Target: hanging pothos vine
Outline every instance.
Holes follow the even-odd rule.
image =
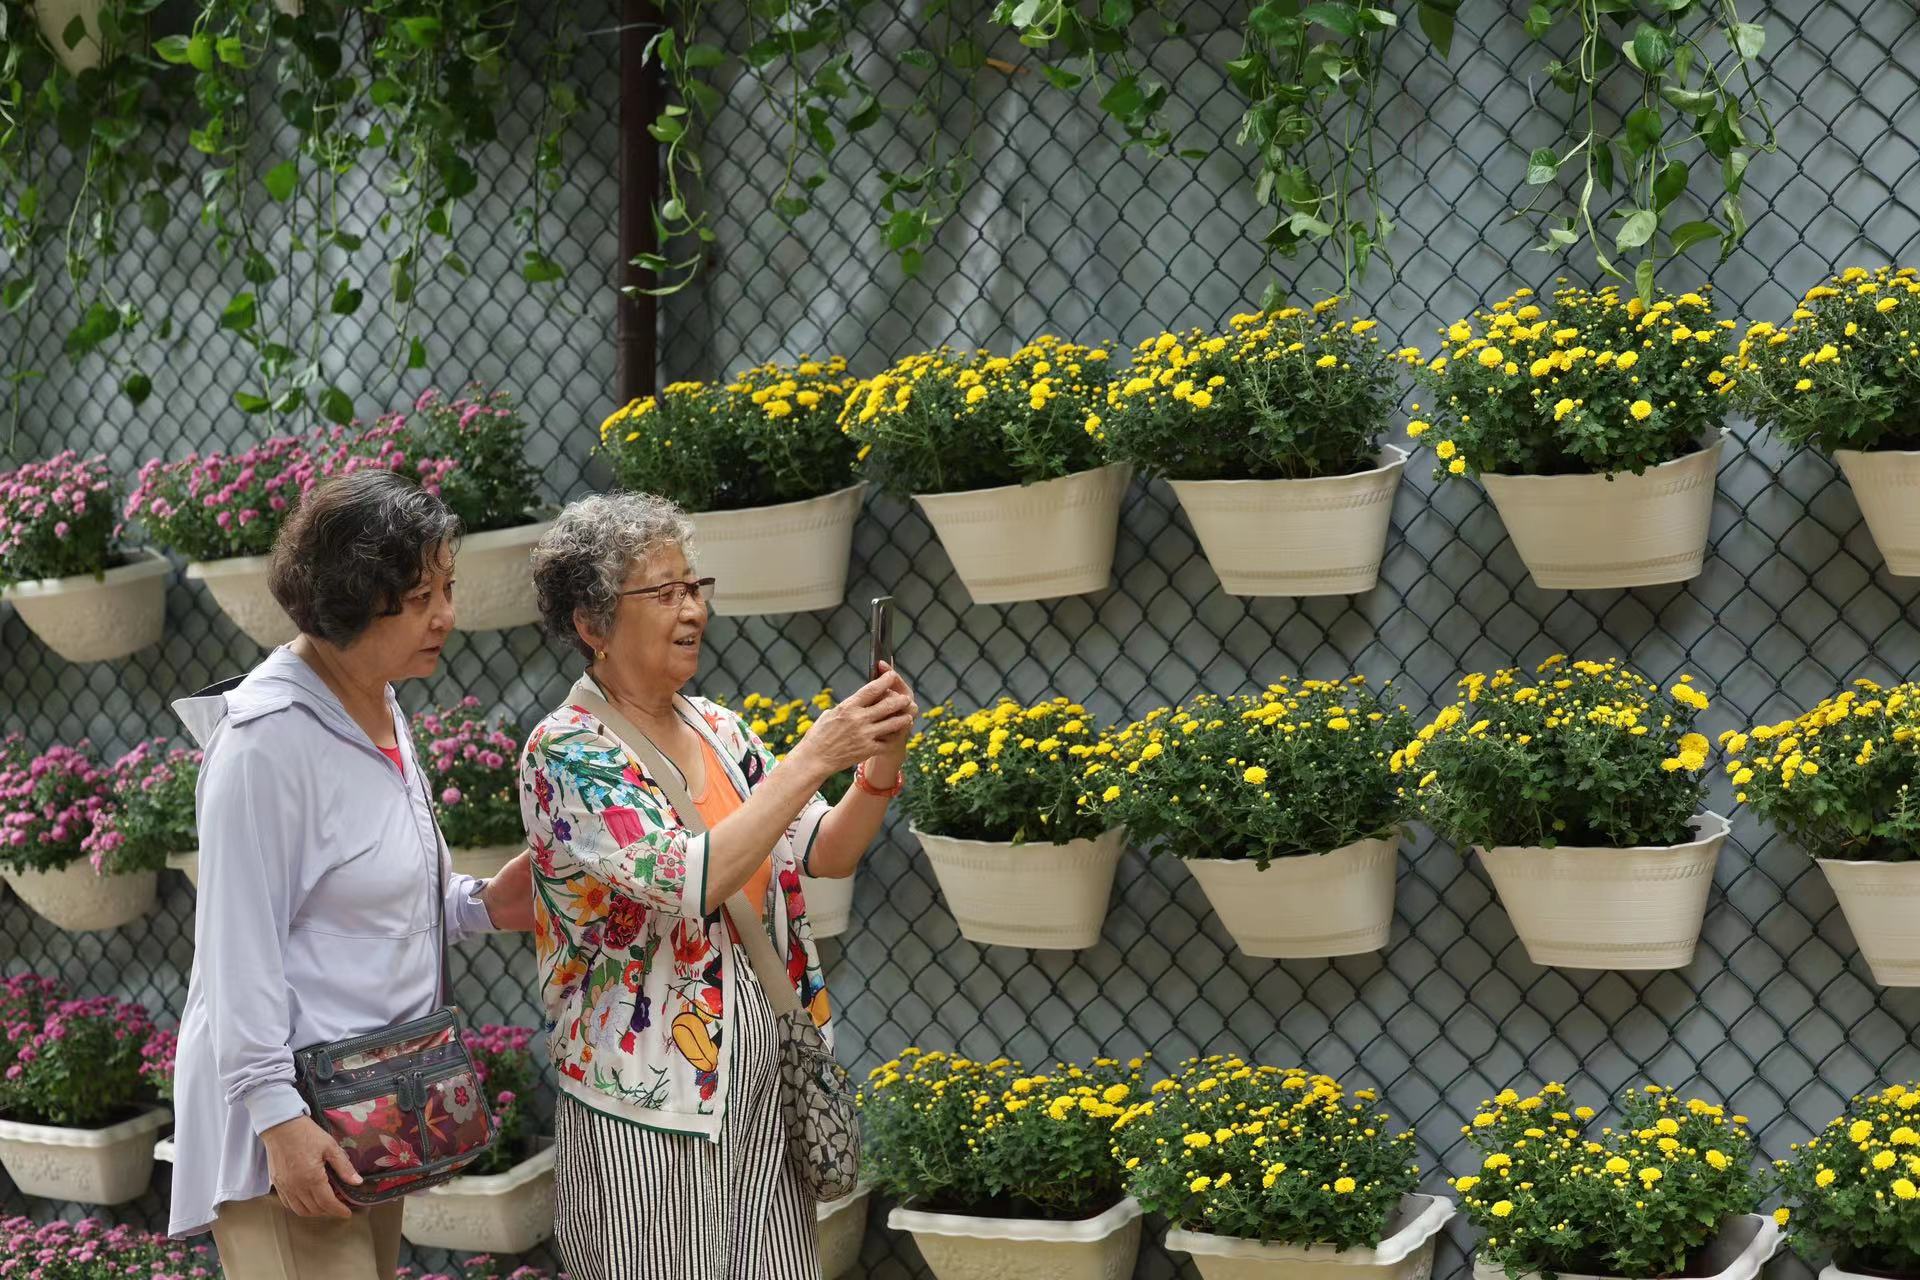
[[[927,6],[929,44],[900,52],[895,77],[918,85],[911,103],[885,105],[849,67],[845,43],[862,4],[757,0],[742,6],[682,0],[653,44],[674,98],[653,128],[666,150],[666,192],[654,215],[660,242],[692,236],[700,244],[675,261],[665,251],[635,259],[658,276],[654,293],[672,292],[691,281],[714,234],[704,214],[693,212],[700,174],[695,134],[723,105],[710,77],[731,55],[698,39],[717,9],[768,25],[751,33],[742,61],[785,120],[784,164],[768,206],[788,220],[805,211],[825,171],[798,176],[795,163],[809,152],[823,165],[843,140],[889,114],[930,117],[920,162],[906,171],[881,170],[880,230],[908,274],[920,268],[923,249],[960,199],[972,167],[971,125],[952,143],[936,124],[944,93],[972,91],[979,70],[1025,71],[987,56],[994,30],[1011,29],[1046,60],[1038,69],[1057,90],[1090,93],[1133,145],[1163,156],[1199,159],[1208,151],[1180,148],[1166,119],[1169,89],[1144,68],[1141,40],[1181,36],[1180,7],[1163,0],[997,0],[987,33],[956,29],[954,8],[943,0]],[[1557,220],[1541,248],[1554,252],[1589,240],[1601,269],[1650,294],[1655,264],[1717,235],[1725,257],[1746,229],[1739,196],[1752,153],[1773,150],[1774,127],[1757,89],[1757,60],[1766,40],[1760,25],[1741,21],[1731,0],[1542,0],[1525,10],[1524,27],[1541,39],[1564,23],[1580,25],[1573,61],[1548,64],[1548,79],[1575,99],[1565,145],[1534,151],[1525,182],[1544,189],[1579,166],[1574,212]],[[1393,228],[1378,190],[1377,114],[1387,42],[1411,22],[1443,59],[1449,56],[1462,1],[1262,0],[1245,9],[1238,52],[1220,71],[1246,102],[1236,142],[1251,153],[1254,200],[1274,212],[1261,237],[1269,251],[1287,256],[1321,245],[1338,260],[1347,289],[1386,251]],[[1717,161],[1720,219],[1679,220],[1675,204],[1691,184],[1693,151]],[[1612,130],[1602,101],[1611,73],[1635,76],[1637,103]],[[1728,47],[1718,59],[1700,41],[1711,29]]]
[[[236,405],[250,413],[290,414],[309,406],[337,423],[355,417],[354,400],[324,366],[328,327],[362,312],[369,294],[362,253],[379,251],[386,268],[395,364],[420,369],[428,363],[427,341],[412,325],[419,288],[438,269],[466,277],[472,269],[455,247],[461,209],[478,190],[477,154],[498,140],[509,50],[519,13],[515,0],[307,0],[275,14],[248,0],[204,0],[192,34],[160,42],[161,57],[192,66],[202,115],[191,141],[211,162],[203,183],[203,217],[226,261],[237,263],[241,284],[223,303],[219,324],[252,348],[258,382],[233,394]],[[542,56],[543,112],[535,134],[533,200],[512,215],[530,239],[521,275],[535,285],[560,280],[565,272],[542,245],[540,225],[563,162],[562,137],[580,102],[564,80],[578,42],[571,3],[558,3],[538,14],[549,41]],[[253,127],[248,90],[270,67],[293,142],[290,155],[279,152]],[[343,185],[372,159],[389,205],[369,225],[343,198]],[[264,232],[257,212],[262,199],[282,208],[280,232]]]
[[[1633,285],[1642,301],[1651,301],[1657,264],[1681,255],[1692,245],[1718,236],[1721,262],[1729,256],[1748,227],[1740,198],[1753,153],[1776,150],[1775,126],[1757,86],[1756,63],[1767,41],[1764,27],[1740,19],[1734,0],[1663,0],[1644,6],[1629,0],[1546,0],[1531,5],[1525,21],[1529,33],[1542,40],[1561,25],[1578,25],[1578,43],[1571,65],[1556,59],[1544,68],[1552,84],[1571,97],[1570,146],[1536,149],[1530,158],[1526,182],[1546,190],[1571,172],[1573,211],[1550,226],[1541,250],[1554,253],[1586,240],[1602,272]],[[1719,170],[1719,216],[1682,220],[1677,203],[1691,189],[1693,166],[1703,155]],[[1639,78],[1635,104],[1615,123],[1600,97],[1610,75]],[[1725,42],[1719,53],[1701,42],[1709,34]],[[1531,213],[1538,197],[1518,212]],[[1596,210],[1596,192],[1606,193]]]
[[[33,328],[28,315],[44,282],[39,270],[56,243],[67,280],[79,304],[79,316],[62,344],[73,360],[98,352],[109,357],[129,398],[138,404],[151,392],[151,378],[117,340],[138,331],[144,319],[143,308],[115,288],[109,266],[123,249],[131,220],[157,233],[171,219],[172,203],[166,190],[181,174],[152,141],[169,127],[173,103],[164,83],[166,69],[146,56],[147,18],[161,0],[105,0],[91,27],[77,17],[60,32],[43,32],[20,0],[0,0],[0,246],[7,258],[5,277],[0,277],[0,313],[14,317],[16,332],[4,375],[17,424],[21,386],[45,371],[28,368]],[[48,135],[78,161],[80,177],[69,198],[44,150]],[[170,316],[159,326],[163,337],[171,332]]]

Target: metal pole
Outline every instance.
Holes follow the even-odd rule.
[[[632,265],[636,254],[660,252],[652,212],[657,200],[660,178],[660,148],[647,129],[663,107],[663,88],[657,64],[649,65],[643,56],[646,45],[661,26],[661,14],[653,0],[622,0],[620,45],[619,282],[622,288],[656,283],[649,272]],[[617,392],[621,403],[652,393],[656,386],[658,301],[650,295],[620,293],[616,306]]]

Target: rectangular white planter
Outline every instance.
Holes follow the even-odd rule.
[[[1902,576],[1920,576],[1920,451],[1876,450],[1834,450],[1833,457],[1850,485],[1868,528],[1891,574]]]
[[[1124,829],[1116,828],[1095,838],[1074,840],[1060,846],[1036,841],[1019,844],[958,839],[914,830],[963,937],[978,944],[1076,951],[1099,943],[1117,865],[1124,850]]]
[[[694,528],[694,553],[700,574],[716,578],[713,612],[720,616],[783,614],[833,608],[843,603],[854,528],[862,508],[867,485],[863,482],[817,498],[756,508],[689,514]]]
[[[1274,858],[1263,871],[1250,859],[1187,858],[1186,865],[1243,954],[1264,958],[1318,958],[1368,953],[1386,947],[1391,929],[1398,864],[1398,838],[1362,840],[1324,854]]]
[[[455,627],[462,631],[500,630],[538,622],[539,616],[530,560],[533,548],[552,525],[548,521],[467,535],[460,540],[455,557],[459,586]]]
[[[1633,971],[1683,968],[1693,960],[1718,857],[1730,829],[1725,818],[1708,810],[1692,819],[1696,840],[1675,846],[1616,849],[1585,847],[1475,847],[1531,960],[1537,965],[1584,969]]]
[[[1110,586],[1119,508],[1133,472],[1129,464],[1114,464],[1028,485],[915,496],[974,604],[993,604],[1061,597],[1105,590]]]
[[[1388,444],[1378,453],[1375,467],[1353,474],[1302,479],[1169,481],[1222,588],[1231,595],[1301,597],[1357,594],[1375,586],[1384,554],[1393,500],[1408,456],[1404,450]]]
[[[1894,863],[1875,861],[1851,861],[1821,858],[1816,860],[1828,881],[1875,981],[1886,987],[1920,987],[1920,943],[1913,926],[1920,908],[1920,862]]]
[[[821,1280],[835,1280],[851,1271],[858,1262],[869,1216],[870,1188],[861,1183],[849,1196],[816,1205],[816,1228]]]
[[[219,608],[238,629],[265,650],[293,640],[298,633],[296,625],[273,597],[268,587],[269,557],[263,555],[190,562],[185,569],[185,579],[203,581]]]
[[[1167,1233],[1166,1244],[1170,1250],[1191,1253],[1203,1280],[1426,1280],[1431,1276],[1436,1237],[1455,1213],[1453,1202],[1440,1196],[1408,1194],[1388,1223],[1386,1236],[1372,1248],[1336,1249],[1328,1244],[1294,1245],[1233,1238],[1175,1228]]]
[[[1753,1280],[1784,1243],[1779,1227],[1768,1215],[1746,1214],[1728,1218],[1705,1250],[1701,1260],[1702,1273],[1691,1280]],[[1483,1263],[1476,1253],[1473,1264],[1473,1280],[1508,1280],[1503,1268]],[[1623,1278],[1558,1272],[1556,1280],[1619,1280]],[[1538,1272],[1528,1272],[1522,1280],[1544,1280]]]
[[[1698,575],[1703,567],[1724,432],[1719,432],[1701,449],[1638,474],[1508,475],[1484,472],[1480,477],[1536,587],[1568,590],[1636,587],[1686,581]]]
[[[0,1120],[0,1162],[23,1195],[102,1206],[122,1204],[143,1195],[150,1183],[155,1147],[153,1135],[172,1121],[172,1111],[157,1107],[121,1123],[98,1129],[82,1129]]]
[[[504,1254],[523,1254],[552,1237],[554,1222],[554,1180],[555,1154],[550,1140],[545,1140],[536,1154],[498,1175],[458,1177],[445,1184],[406,1198],[402,1235],[415,1246]]]
[[[910,1232],[937,1280],[982,1280],[986,1277],[1044,1277],[1048,1280],[1125,1280],[1133,1275],[1139,1246],[1141,1206],[1129,1196],[1101,1215],[1078,1221],[1062,1222],[1034,1219],[1000,1219],[927,1212],[897,1206],[889,1215],[888,1226],[893,1230]]]
[[[21,582],[0,590],[0,598],[11,602],[24,621],[52,651],[71,663],[87,663],[122,658],[160,642],[164,628],[166,591],[172,565],[161,553],[145,548],[128,552],[128,563],[107,569],[100,578],[89,575]]]

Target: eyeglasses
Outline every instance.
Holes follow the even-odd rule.
[[[675,609],[690,597],[696,600],[703,600],[710,597],[716,580],[712,576],[690,581],[673,581],[652,586],[627,590],[615,593],[620,596],[649,597],[664,608]]]

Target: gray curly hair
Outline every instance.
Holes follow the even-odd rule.
[[[620,492],[587,496],[566,505],[533,550],[531,562],[539,610],[547,632],[591,658],[593,648],[581,639],[575,624],[576,611],[603,631],[611,626],[625,580],[633,565],[669,548],[678,548],[693,561],[693,527],[685,512],[671,501],[653,494]]]

